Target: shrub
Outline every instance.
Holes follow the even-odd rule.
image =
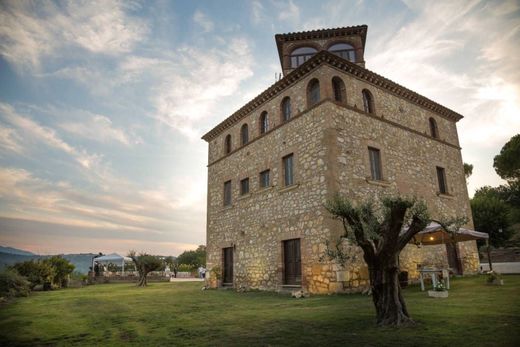
[[[12,268],[17,271],[20,275],[24,276],[30,283],[30,289],[32,290],[38,285],[43,285],[43,290],[50,290],[52,287],[52,281],[54,277],[54,270],[49,263],[44,262],[40,261],[35,261],[31,260],[15,264]]]
[[[53,270],[53,277],[51,282],[54,286],[59,288],[62,287],[67,287],[69,278],[75,267],[74,265],[67,260],[60,256],[53,256],[43,260],[43,263],[48,264]]]
[[[0,273],[0,296],[6,298],[25,296],[28,296],[31,290],[30,283],[26,278],[22,276],[16,271],[12,269],[8,269]]]

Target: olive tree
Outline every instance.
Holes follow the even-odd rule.
[[[416,234],[425,228],[431,220],[424,202],[419,200],[400,197],[387,197],[380,200],[379,208],[371,201],[355,206],[345,197],[337,195],[327,202],[325,207],[331,213],[333,217],[341,221],[344,229],[343,238],[347,238],[362,249],[364,259],[368,267],[373,302],[376,310],[376,321],[379,326],[395,326],[414,323],[410,316],[403,298],[398,278],[399,270],[398,258],[400,253]],[[446,222],[440,222],[448,231],[456,229],[464,222],[463,217]],[[332,258],[348,259],[348,255],[343,254],[339,247],[328,254],[333,254]]]
[[[164,269],[164,261],[158,257],[144,253],[137,255],[135,251],[129,251],[128,257],[132,259],[139,274],[139,278],[137,286],[147,286],[147,276],[149,272],[155,271],[159,271]]]

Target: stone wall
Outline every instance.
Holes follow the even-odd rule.
[[[327,240],[336,240],[342,232],[341,226],[329,216],[322,205],[337,190],[359,202],[371,197],[396,194],[415,195],[425,200],[433,217],[462,216],[471,217],[467,192],[455,123],[379,88],[326,65],[322,65],[286,89],[209,142],[207,251],[208,255],[208,268],[222,264],[222,247],[234,247],[234,286],[275,290],[280,289],[283,283],[282,240],[301,238],[302,270],[302,286],[313,293],[356,291],[368,285],[368,273],[359,248],[350,245],[349,252],[355,259],[344,269],[337,264],[320,260]],[[401,265],[409,271],[411,279],[417,277],[417,264],[432,265],[447,263],[445,246],[407,246],[401,258]],[[477,245],[473,242],[459,243],[459,252],[466,272],[478,271]],[[382,157],[383,181],[370,181],[368,146],[380,148]],[[282,181],[282,157],[294,153],[295,185],[284,188]],[[306,95],[307,84],[313,77],[320,80],[321,102],[308,110]],[[335,76],[341,77],[346,85],[347,101],[340,104],[333,102],[331,80]],[[371,91],[375,102],[375,114],[367,114],[361,110],[362,100],[361,91],[366,88]],[[285,96],[291,97],[293,118],[288,123],[281,123],[280,103]],[[449,194],[438,194],[436,166],[445,167]],[[223,207],[223,183],[229,179],[232,183],[232,206]],[[265,109],[269,114],[269,131],[265,134],[259,134],[259,116]],[[259,187],[259,173],[267,169],[271,170],[271,187],[263,189]],[[429,117],[434,117],[438,124],[440,140],[429,137]],[[240,146],[240,127],[247,122],[249,128],[249,144]],[[239,181],[248,176],[250,180],[250,193],[240,197]],[[227,134],[232,134],[233,150],[230,154],[224,154],[224,139]],[[214,276],[211,284],[217,285]]]

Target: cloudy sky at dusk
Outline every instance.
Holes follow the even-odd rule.
[[[275,73],[281,72],[273,34],[315,29],[367,24],[366,67],[464,115],[458,126],[464,161],[474,165],[473,176],[469,179],[470,194],[480,186],[502,184],[492,167],[492,160],[506,141],[520,130],[520,1],[514,1],[178,1],[39,1],[4,1],[0,2],[0,244],[42,253],[103,252],[126,252],[130,249],[173,255],[205,243],[207,146],[200,136],[273,83]]]

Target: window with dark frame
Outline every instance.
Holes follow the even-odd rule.
[[[286,155],[288,156],[283,157],[283,162],[284,180],[284,184],[285,186],[289,186],[294,184],[294,172],[293,161],[294,155],[292,154]]]
[[[249,135],[248,126],[247,124],[243,124],[241,128],[241,144],[244,145],[248,143],[249,141]]]
[[[224,206],[230,206],[231,204],[232,193],[231,186],[231,180],[224,182]]]
[[[438,179],[439,193],[444,194],[448,194],[447,184],[446,179],[445,169],[441,167],[436,167],[437,177]]]
[[[261,113],[260,120],[260,134],[265,134],[269,129],[269,122],[268,113],[265,111]]]
[[[310,107],[316,104],[320,101],[320,84],[318,80],[314,79],[309,82],[308,89],[308,96],[307,94],[308,100],[308,106]]]
[[[337,102],[341,102],[339,103],[345,102],[346,96],[345,84],[344,83],[339,77],[335,76],[332,80],[332,84],[334,96],[334,100]]]
[[[335,44],[328,48],[328,50],[332,53],[352,62],[356,62],[356,56],[354,47],[348,44],[344,43],[337,43],[339,44]]]
[[[430,132],[431,136],[434,138],[439,138],[438,129],[437,124],[434,118],[429,118]]]
[[[288,121],[291,117],[291,102],[289,97],[285,97],[282,102],[282,119],[284,122]]]
[[[266,188],[270,186],[270,170],[268,169],[269,170],[265,170],[260,173],[260,184],[259,184],[261,188]]]
[[[315,48],[309,47],[301,47],[292,51],[290,56],[291,62],[291,68],[295,68],[301,65],[306,61],[316,54],[317,50]]]
[[[378,181],[382,180],[382,172],[381,161],[380,150],[376,148],[370,147],[368,147],[370,163],[371,177],[372,180],[378,180]]]
[[[363,99],[363,103],[364,111],[371,114],[374,113],[374,103],[372,95],[369,90],[364,89],[362,92]]]
[[[232,148],[231,136],[232,135],[228,134],[225,139],[225,153],[228,154],[231,152]]]
[[[249,192],[249,178],[245,178],[240,181],[240,194],[243,195],[248,194]]]

